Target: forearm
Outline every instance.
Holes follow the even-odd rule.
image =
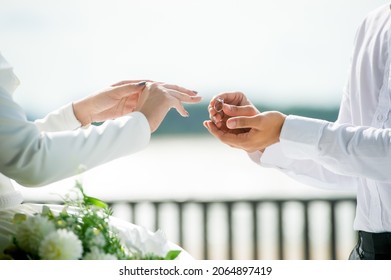
[[[70,103],[50,113],[44,118],[35,120],[34,123],[40,131],[51,132],[60,131],[73,130],[78,128],[82,125],[77,118],[74,113],[72,104]]]
[[[348,192],[355,191],[358,179],[357,177],[341,175],[331,171],[315,161],[307,159],[303,160],[289,158],[282,152],[280,143],[271,146],[262,153],[255,153],[249,154],[252,160],[263,167],[272,168],[276,169],[282,172],[297,181],[310,186],[327,190],[348,191]]]
[[[134,113],[130,116],[126,116],[106,123],[99,127],[91,127],[87,129],[77,129],[73,131],[53,132],[40,132],[35,124],[27,121],[21,108],[6,96],[0,100],[4,110],[0,111],[0,141],[1,145],[0,172],[25,186],[37,186],[46,184],[75,175],[80,171],[80,167],[89,169],[112,160],[140,150],[148,144],[150,136],[149,124],[141,113]]]
[[[282,152],[289,158],[304,160],[311,160],[321,165],[334,173],[346,176],[363,177],[379,181],[391,181],[391,176],[390,170],[391,170],[391,129],[378,129],[370,127],[358,127],[347,125],[341,125],[324,121],[293,116],[287,118],[282,130],[280,140]]]

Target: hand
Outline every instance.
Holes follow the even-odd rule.
[[[235,110],[235,107],[228,107],[227,104],[230,105],[240,106],[243,108],[247,108],[246,115],[250,116],[259,113],[259,112],[253,104],[247,98],[242,92],[229,92],[227,93],[223,93],[214,97],[211,101],[208,107],[209,115],[210,118],[214,123],[217,127],[223,131],[227,131],[229,130],[226,126],[226,122],[230,116],[229,114],[233,110]],[[222,111],[218,112],[215,107],[218,100],[223,100]],[[230,131],[231,133],[238,132],[236,133],[244,132],[242,129],[237,131]]]
[[[213,135],[224,143],[233,147],[242,149],[248,152],[253,152],[257,150],[262,151],[267,147],[279,141],[280,134],[282,126],[285,120],[285,115],[279,112],[268,112],[260,113],[250,101],[241,93],[228,93],[220,95],[212,99],[209,109],[210,116],[213,121],[205,121],[204,125],[212,135]],[[224,103],[223,108],[224,116],[216,115],[216,111],[213,107],[214,103],[213,101],[218,98],[224,98]]]
[[[134,111],[138,102],[139,96],[145,87],[146,81],[142,80],[133,80],[129,81],[122,81],[83,99],[73,103],[73,107],[76,118],[81,122],[82,126],[88,125],[93,122],[99,122],[119,117]]]
[[[149,123],[152,132],[156,131],[170,109],[175,108],[184,118],[190,115],[184,108],[182,103],[197,103],[201,101],[201,97],[195,92],[175,85],[172,85],[159,82],[148,82],[144,90],[141,95],[135,110],[139,111],[145,115]]]

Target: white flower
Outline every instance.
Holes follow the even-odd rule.
[[[39,215],[28,217],[25,221],[21,223],[16,225],[16,229],[15,236],[18,246],[26,252],[36,255],[38,254],[38,250],[41,242],[45,236],[56,230],[54,224],[45,217]]]
[[[39,249],[39,255],[41,259],[50,260],[76,260],[81,258],[83,251],[82,243],[74,233],[70,231],[64,229],[60,229],[56,231],[51,233],[43,239],[41,245]]]
[[[126,236],[124,239],[128,247],[135,250],[143,256],[151,253],[161,257],[165,257],[169,249],[168,243],[163,231],[159,230],[154,233],[149,231],[142,227],[134,228],[124,233]]]
[[[88,247],[92,248],[93,247],[97,247],[101,248],[105,246],[106,245],[106,241],[103,235],[98,229],[94,228],[88,228],[85,234],[85,239],[89,240],[88,241]]]
[[[111,254],[107,254],[103,252],[96,247],[93,247],[89,253],[85,254],[86,255],[82,258],[85,260],[117,260],[117,257]]]

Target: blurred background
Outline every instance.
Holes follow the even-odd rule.
[[[260,110],[279,110],[287,114],[298,114],[332,121],[336,119],[340,100],[345,82],[356,29],[368,12],[388,2],[377,0],[314,0],[280,1],[262,0],[187,1],[181,0],[122,0],[100,1],[0,0],[0,51],[11,64],[22,83],[13,97],[23,107],[31,120],[42,117],[53,109],[124,79],[152,79],[176,84],[198,91],[203,98],[202,104],[187,107],[191,118],[181,118],[175,111],[171,111],[157,132],[153,134],[149,147],[143,151],[86,172],[81,177],[88,194],[116,203],[116,215],[152,229],[162,228],[169,239],[180,244],[197,258],[233,259],[264,258],[274,259],[329,258],[346,259],[356,240],[352,227],[354,215],[354,197],[352,193],[325,192],[296,182],[275,170],[261,168],[254,164],[243,151],[233,149],[220,143],[209,135],[202,125],[202,121],[208,118],[207,105],[211,97],[221,92],[239,90],[245,92]],[[70,178],[39,189],[27,189],[17,185],[28,201],[53,201],[73,187],[76,178]]]

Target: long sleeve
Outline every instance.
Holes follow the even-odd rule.
[[[258,152],[250,154],[250,159],[264,167],[276,168],[290,177],[302,183],[316,187],[329,190],[348,191],[355,191],[359,178],[355,176],[340,174],[329,169],[320,162],[316,161],[314,158],[306,157],[301,158],[297,157],[290,157],[284,151],[296,148],[283,147],[280,142],[266,149],[264,153],[262,154]],[[348,97],[349,84],[347,84],[345,88],[340,108],[338,119],[336,123],[351,123],[350,105],[350,101]],[[314,120],[318,125],[323,126],[326,122]],[[289,122],[291,117],[288,117],[287,122]],[[316,130],[321,132],[321,127]],[[309,120],[305,118],[302,120]]]
[[[0,89],[0,143],[1,147],[0,164],[0,172],[21,184],[27,186],[41,186],[77,174],[81,167],[89,169],[117,158],[125,156],[143,149],[149,143],[150,135],[149,125],[144,115],[138,112],[110,121],[98,127],[91,126],[91,128],[52,132],[40,132],[39,126],[27,120],[24,112],[12,99],[8,93]],[[46,125],[41,124],[41,129]]]
[[[280,143],[266,150],[261,159],[262,165],[275,167],[301,181],[325,188],[344,189],[356,184],[359,177],[381,182],[390,182],[391,176],[391,130],[360,126],[353,126],[345,124],[339,124],[296,116],[288,116],[281,132]]]
[[[280,143],[277,143],[267,148],[263,154],[258,152],[250,154],[251,159],[258,164],[264,167],[277,169],[292,178],[302,183],[315,187],[328,190],[349,191],[355,191],[358,178],[354,177],[337,174],[329,170],[313,160],[307,159],[295,159],[287,157],[283,152]]]
[[[383,129],[371,127],[359,126],[355,126],[344,124],[338,124],[306,118],[294,116],[289,116],[282,130],[280,140],[283,152],[287,157],[295,159],[308,159],[313,160],[318,163],[337,174],[349,176],[362,177],[378,181],[382,181],[386,182],[391,180],[391,149],[391,129]]]
[[[34,121],[34,123],[38,129],[42,132],[54,132],[59,131],[74,130],[81,127],[81,124],[74,115],[72,103],[70,103],[52,112],[47,115],[42,119],[38,119]]]

